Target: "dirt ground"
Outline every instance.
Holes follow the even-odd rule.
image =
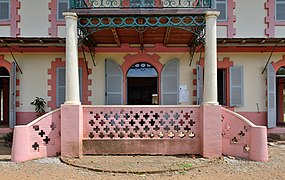
[[[14,163],[10,162],[10,148],[5,147],[1,141],[0,143],[0,179],[54,179],[128,179],[195,179],[199,180],[204,179],[215,179],[219,180],[228,179],[232,180],[239,179],[256,179],[285,180],[285,175],[284,171],[285,167],[285,142],[278,142],[272,143],[269,147],[269,151],[270,161],[264,163],[251,161],[230,157],[224,157],[217,159],[207,159],[190,156],[96,156],[86,157],[79,161],[77,160],[68,160],[81,165],[94,167],[98,169],[113,170],[124,170],[129,173],[97,172],[81,168],[71,166],[63,163],[57,158],[47,158],[20,163]],[[176,168],[181,169],[177,171],[151,174],[143,172],[147,170],[170,170]],[[142,171],[143,173],[134,174],[130,171]],[[190,165],[192,169],[188,170],[183,170],[183,168],[189,169]]]

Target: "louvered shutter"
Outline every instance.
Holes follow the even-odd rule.
[[[105,60],[105,76],[106,80],[105,85],[105,104],[108,105],[119,105],[123,104],[123,76],[122,71],[119,65],[115,62],[111,60]]]
[[[220,15],[218,16],[218,20],[222,21],[226,21],[227,19],[227,1],[225,0],[216,0],[216,8],[219,12],[220,10]]]
[[[56,88],[56,106],[58,107],[65,102],[65,92],[66,78],[65,67],[57,67],[57,71]],[[82,100],[82,68],[79,68],[79,78],[80,96],[80,100]]]
[[[241,66],[232,66],[234,67],[230,67],[230,106],[243,106],[244,104],[244,95],[243,78],[243,67]]]
[[[197,71],[197,84],[196,86],[197,94],[196,98],[197,96],[196,102],[197,100],[197,105],[202,105],[203,99],[203,67],[199,65],[198,64],[196,69]]]
[[[14,127],[16,124],[16,64],[14,63],[12,63],[12,66],[10,72],[10,89],[9,106],[9,128],[14,128]]]
[[[276,13],[275,11],[276,20],[285,20],[285,0],[276,0]]]
[[[64,19],[63,12],[66,12],[64,11],[68,10],[69,6],[69,4],[68,0],[58,0],[57,5],[57,18],[58,20],[62,20]]]
[[[161,104],[164,105],[177,105],[179,100],[179,61],[177,60],[172,60],[165,65],[162,71],[161,84],[161,93],[162,91],[161,100]]]
[[[268,128],[275,128],[276,126],[276,81],[275,72],[274,68],[272,64],[268,64],[267,69],[267,106],[268,110],[267,115],[267,124]]]
[[[10,4],[9,0],[0,0],[0,20],[9,20],[10,8]]]

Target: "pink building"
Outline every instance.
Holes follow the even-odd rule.
[[[267,133],[285,133],[284,109],[285,25],[285,3],[280,0],[255,0],[249,1],[223,0],[45,0],[0,0],[0,42],[1,134],[14,130],[14,141],[12,155],[12,160],[16,162],[59,154],[63,156],[78,157],[84,154],[200,154],[206,157],[218,157],[225,154],[261,161],[268,161],[267,142]],[[46,114],[38,119],[31,103],[36,97],[42,97],[47,103]]]

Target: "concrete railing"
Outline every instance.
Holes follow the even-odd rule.
[[[61,138],[60,139],[61,133],[61,116],[60,118],[61,112],[59,108],[55,110],[50,112],[38,118],[26,125],[15,126],[14,131],[12,151],[12,155],[11,160],[14,162],[20,162],[38,158],[56,156],[60,154],[61,148],[60,144]]]
[[[223,144],[222,151],[224,155],[228,155],[246,158],[257,161],[268,161],[267,133],[267,128],[263,126],[257,126],[244,117],[234,112],[224,108],[222,108],[222,140]]]

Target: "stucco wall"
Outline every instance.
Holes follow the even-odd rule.
[[[265,0],[249,0],[251,1],[245,0],[236,0],[236,11],[235,9],[236,17],[236,22],[234,25],[236,28],[236,36],[234,37],[265,37],[265,31],[264,31],[266,27],[264,19],[266,16],[266,11],[264,7]]]
[[[38,36],[42,37],[44,36],[48,36],[48,29],[50,26],[50,24],[48,20],[48,15],[50,12],[48,8],[48,0],[20,0],[21,4],[21,8],[19,9],[19,13],[21,16],[21,20],[19,23],[19,28],[21,28],[21,36],[29,36],[33,37],[34,36]]]
[[[9,37],[10,35],[10,26],[0,26],[0,37]]]

